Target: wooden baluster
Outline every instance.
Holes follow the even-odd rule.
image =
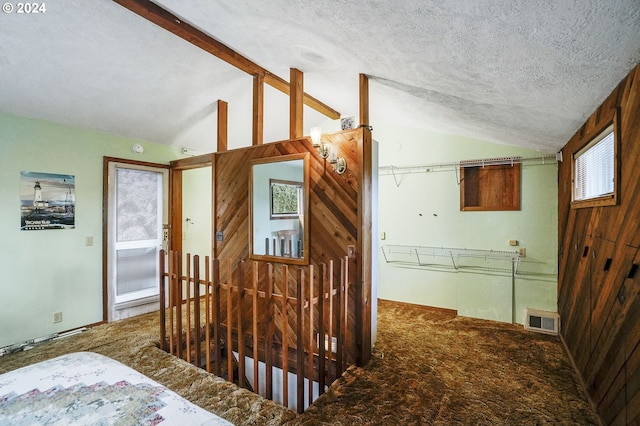
[[[348,350],[346,336],[348,336],[347,331],[349,326],[348,321],[349,315],[348,317],[349,293],[349,273],[350,275],[349,266],[349,258],[344,256],[344,273],[343,277],[344,289],[344,300],[345,300],[343,313],[344,319],[342,326],[342,333],[344,337],[344,350],[343,367],[346,371],[347,366]]]
[[[253,261],[253,306],[253,351],[254,373],[254,377],[253,384],[254,392],[259,393],[259,345],[258,312],[258,263]]]
[[[297,364],[297,413],[304,413],[304,343],[304,313],[305,291],[304,282],[305,278],[304,269],[299,267],[297,278],[297,298],[296,315],[297,321],[296,342]]]
[[[334,306],[333,302],[334,296],[334,267],[333,260],[329,260],[329,269],[328,284],[329,288],[328,295],[328,306],[327,313],[328,319],[327,323],[328,333],[328,359],[327,376],[331,384],[332,380],[333,354],[333,326]]]
[[[245,357],[244,353],[245,351],[244,330],[243,325],[245,313],[244,305],[245,305],[244,297],[245,293],[244,286],[244,273],[245,263],[243,259],[239,264],[238,279],[238,283],[237,287],[238,291],[238,304],[237,308],[238,316],[237,330],[238,354],[238,385],[241,387],[246,387],[245,380],[246,380]]]
[[[192,362],[192,355],[191,351],[192,347],[191,342],[192,329],[191,324],[191,257],[190,253],[186,253],[186,267],[184,281],[186,283],[185,290],[185,299],[186,297],[185,306],[186,334],[186,361],[190,363]]]
[[[289,357],[288,358],[289,349],[288,328],[289,330],[288,313],[288,265],[283,265],[283,296],[281,310],[282,338],[282,369],[283,391],[283,406],[288,407],[288,373],[289,369],[288,365]]]
[[[345,260],[341,258],[339,283],[338,288],[339,295],[338,296],[339,303],[337,323],[336,327],[338,331],[337,342],[336,365],[336,376],[339,377],[344,371],[344,356],[345,334],[343,327],[345,323],[345,299],[346,301],[345,292]]]
[[[309,315],[308,358],[308,405],[313,404],[313,391],[314,369],[314,356],[316,343],[314,333],[314,317],[313,313],[314,309],[314,293],[313,289],[314,275],[314,268],[312,264],[309,267],[310,282],[309,289]]]
[[[174,313],[175,299],[174,272],[174,260],[173,251],[170,250],[168,259],[169,263],[168,273],[169,295],[169,321],[170,325],[169,338],[169,351],[172,355],[176,355],[175,338]]]
[[[194,361],[196,366],[202,367],[200,356],[201,356],[201,331],[200,304],[200,282],[199,255],[195,255],[193,259],[193,276],[194,288],[193,293],[194,307],[193,305],[195,344],[195,354]]]
[[[325,326],[326,322],[325,303],[325,293],[327,284],[326,273],[326,264],[321,264],[319,279],[320,279],[318,289],[319,289],[318,298],[318,344],[319,348],[318,363],[318,372],[319,394],[320,395],[324,394],[325,378],[325,366],[326,368],[325,359],[326,355],[325,344],[325,339],[326,331]]]
[[[218,259],[213,259],[213,282],[212,307],[214,326],[213,324],[214,332],[213,336],[214,342],[214,374],[220,377],[221,375],[221,328],[220,284],[220,265]]]
[[[266,398],[272,400],[273,398],[273,374],[272,370],[273,362],[273,340],[274,326],[273,303],[273,264],[267,264],[267,287],[265,296],[266,298],[266,310],[267,332],[265,343],[265,358],[266,376],[265,380],[266,390]]]
[[[210,256],[205,256],[205,299],[204,303],[205,307],[205,320],[206,324],[205,329],[205,355],[206,371],[211,373],[211,303],[210,260]]]
[[[174,291],[175,299],[174,301],[176,309],[176,357],[182,358],[183,354],[182,343],[183,342],[182,333],[183,328],[182,325],[182,282],[181,253],[176,251],[174,254],[175,256],[174,264],[175,268],[175,293]]]
[[[165,251],[160,249],[159,256],[159,271],[160,269],[159,278],[159,302],[160,308],[159,312],[160,316],[160,348],[166,351],[166,319],[165,282]]]
[[[233,322],[232,308],[233,310],[232,297],[232,265],[230,259],[227,264],[227,312],[226,316],[227,326],[227,371],[228,381],[233,383],[233,362],[234,358],[233,351],[233,338],[232,334]]]

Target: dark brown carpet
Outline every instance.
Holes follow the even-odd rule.
[[[112,357],[138,370],[204,408],[240,425],[286,424],[297,425],[331,424],[336,425],[410,425],[469,424],[500,425],[543,424],[598,424],[598,420],[580,389],[577,379],[558,337],[524,331],[522,326],[460,317],[446,311],[380,300],[378,322],[378,338],[372,361],[363,368],[352,367],[302,415],[297,416],[292,412],[171,356],[156,348],[158,329],[157,314],[150,314],[96,327],[82,334],[39,346],[29,351],[0,357],[0,373],[72,351],[89,350]]]

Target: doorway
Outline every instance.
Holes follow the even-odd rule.
[[[169,189],[169,170],[167,166],[153,164],[129,162],[125,160],[105,159],[106,187],[106,273],[103,308],[105,308],[104,319],[110,322],[153,311],[158,310],[159,292],[159,252],[167,242]]]

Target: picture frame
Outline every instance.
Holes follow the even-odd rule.
[[[269,179],[270,207],[270,219],[285,219],[298,218],[301,213],[301,193],[303,186],[302,182],[291,181],[276,179]]]

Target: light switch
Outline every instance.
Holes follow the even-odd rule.
[[[85,240],[85,245],[88,246],[93,246],[94,241],[93,240],[93,236],[87,236]]]

